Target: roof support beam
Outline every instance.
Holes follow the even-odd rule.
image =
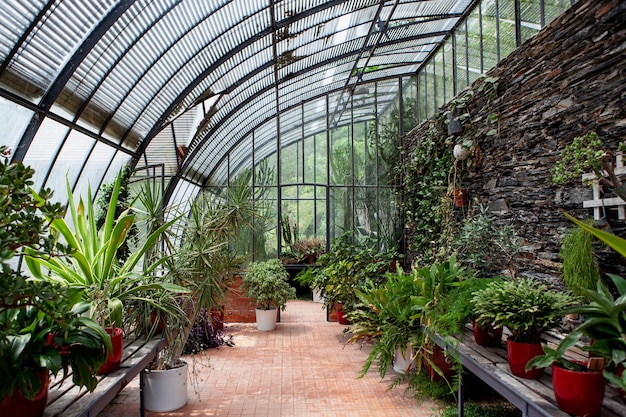
[[[31,120],[22,137],[13,155],[12,161],[23,161],[24,158],[33,140],[45,117],[76,69],[89,53],[97,44],[101,38],[134,2],[134,0],[122,0],[115,6],[111,10],[100,22],[92,32],[76,50],[75,54],[70,58],[41,100],[39,107],[44,113],[36,113]]]

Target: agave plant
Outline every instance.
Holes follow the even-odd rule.
[[[81,197],[77,203],[68,180],[67,187],[69,207],[73,228],[64,219],[58,218],[52,220],[51,227],[60,234],[71,251],[69,257],[38,256],[34,254],[26,257],[26,262],[32,274],[37,278],[58,281],[85,289],[84,293],[85,301],[92,303],[93,318],[101,324],[109,326],[122,327],[124,307],[131,304],[144,303],[151,305],[157,310],[166,310],[167,315],[181,315],[172,299],[177,294],[188,292],[183,287],[173,284],[155,276],[155,271],[167,259],[164,257],[136,271],[147,251],[153,247],[160,237],[177,219],[165,223],[140,242],[125,262],[118,261],[118,250],[125,241],[129,231],[135,220],[135,216],[127,209],[115,220],[115,209],[120,189],[121,175],[118,175],[113,188],[104,225],[100,228],[96,228],[96,217],[90,188],[85,203]]]

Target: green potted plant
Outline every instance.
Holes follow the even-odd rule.
[[[409,342],[413,333],[421,333],[420,322],[420,314],[425,304],[425,299],[421,294],[421,287],[415,277],[415,270],[411,273],[406,273],[399,267],[396,272],[386,274],[386,282],[377,285],[372,282],[368,283],[356,292],[362,306],[354,311],[349,331],[352,335],[348,342],[353,343],[361,341],[375,341],[374,345],[360,372],[360,377],[365,376],[372,364],[376,361],[378,368],[378,372],[381,378],[385,377],[387,370],[391,364],[397,373],[404,374],[415,366],[418,353]]]
[[[561,158],[555,164],[551,172],[551,180],[553,184],[560,185],[565,184],[572,180],[579,180],[586,171],[591,170],[593,174],[594,179],[610,189],[621,199],[626,201],[626,188],[619,175],[615,173],[615,164],[616,152],[605,148],[602,141],[596,132],[591,132],[574,138],[571,144],[566,147],[561,154]],[[623,152],[626,147],[626,143],[622,142],[617,148],[617,152]]]
[[[556,320],[565,308],[573,304],[574,298],[569,294],[552,289],[532,278],[522,278],[513,280],[494,281],[484,289],[475,292],[472,299],[477,317],[476,321],[482,325],[491,325],[497,327],[506,326],[512,334],[507,341],[507,353],[509,365],[512,373],[518,377],[533,379],[538,378],[543,374],[543,369],[525,370],[528,360],[542,353],[540,341],[541,334],[554,326]]]
[[[96,218],[93,200],[89,189],[85,203],[81,197],[77,202],[68,180],[67,189],[72,228],[63,218],[51,219],[51,228],[61,235],[70,250],[68,257],[56,257],[28,252],[25,260],[32,275],[39,279],[62,283],[84,289],[83,296],[85,301],[91,304],[90,316],[106,328],[112,338],[113,348],[108,360],[100,369],[100,373],[112,372],[119,366],[123,348],[123,327],[125,307],[138,303],[147,303],[158,310],[163,310],[170,315],[181,315],[173,301],[164,302],[164,293],[172,298],[177,294],[186,292],[184,288],[162,280],[154,275],[155,270],[167,259],[163,258],[137,272],[136,267],[140,266],[144,256],[174,220],[163,225],[135,247],[133,253],[124,262],[120,262],[117,256],[117,251],[125,240],[135,220],[135,215],[125,210],[116,220],[115,213],[122,178],[120,173],[117,178],[112,192],[105,222],[101,228],[96,227]]]
[[[187,403],[187,387],[188,364],[181,358],[188,341],[194,325],[204,309],[220,308],[233,275],[241,270],[242,265],[246,258],[245,254],[235,252],[229,244],[237,239],[242,231],[251,231],[251,220],[256,212],[252,197],[252,188],[248,185],[250,172],[244,172],[226,191],[227,195],[218,196],[208,193],[203,193],[191,203],[186,221],[183,227],[180,246],[164,245],[165,250],[174,250],[164,254],[167,281],[178,285],[188,291],[179,298],[180,307],[184,315],[165,316],[169,319],[165,329],[168,342],[167,348],[162,352],[155,366],[145,372],[145,405],[150,411],[165,412],[176,410]]]
[[[46,218],[60,218],[63,214],[62,206],[48,202],[52,192],[47,189],[38,194],[31,189],[34,170],[20,163],[8,163],[6,147],[0,147],[2,158],[0,165],[0,291],[0,396],[0,415],[41,416],[45,407],[50,373],[55,375],[62,369],[65,375],[72,368],[72,382],[93,391],[98,381],[93,373],[103,361],[111,347],[109,337],[99,325],[80,314],[85,311],[85,305],[80,303],[81,291],[74,288],[30,279],[20,270],[15,268],[17,259],[26,248],[41,255],[49,253],[63,255],[63,249],[54,245],[54,237],[50,234]]]
[[[597,416],[602,406],[604,395],[605,382],[603,374],[604,360],[600,358],[592,358],[586,363],[566,359],[566,352],[578,342],[582,335],[578,330],[571,333],[561,341],[555,349],[543,344],[544,354],[531,359],[526,366],[527,370],[534,368],[544,368],[548,366],[552,366],[552,383],[554,395],[559,409],[571,415],[586,417],[593,417]],[[590,350],[593,354],[593,345]]]
[[[296,297],[296,293],[295,288],[291,287],[288,282],[289,276],[280,260],[276,259],[273,259],[261,262],[252,262],[243,276],[242,283],[247,294],[258,306],[256,309],[257,328],[262,331],[270,331],[275,329],[276,325],[276,313],[278,308],[285,310],[287,301]]]

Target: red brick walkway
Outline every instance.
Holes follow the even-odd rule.
[[[198,394],[194,393],[194,384],[189,384],[189,402],[184,408],[172,413],[146,413],[150,416],[184,417],[219,416],[230,417],[325,416],[360,417],[429,417],[433,415],[433,402],[417,404],[415,400],[403,395],[404,385],[385,391],[395,375],[391,369],[386,379],[381,382],[374,365],[364,379],[356,378],[368,352],[367,347],[343,344],[347,339],[343,332],[345,327],[335,322],[326,322],[326,315],[320,304],[304,301],[291,301],[281,314],[282,320],[273,332],[259,332],[254,324],[227,324],[226,332],[234,335],[235,346],[208,350],[207,357],[196,360],[196,370],[200,380],[195,385]],[[100,417],[135,417],[139,415],[138,378],[123,390],[112,404],[101,413]]]

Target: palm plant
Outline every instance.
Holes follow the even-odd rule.
[[[181,308],[185,313],[187,321],[176,339],[172,341],[168,354],[163,358],[161,367],[173,366],[178,362],[193,326],[203,308],[209,309],[221,306],[230,278],[239,270],[246,259],[245,254],[237,254],[228,246],[241,231],[252,229],[250,219],[254,218],[255,209],[251,189],[245,175],[228,187],[226,196],[210,195],[204,192],[191,204],[187,221],[181,236],[181,245],[174,256],[167,258],[166,269],[171,280],[189,291],[189,295],[182,300]]]

